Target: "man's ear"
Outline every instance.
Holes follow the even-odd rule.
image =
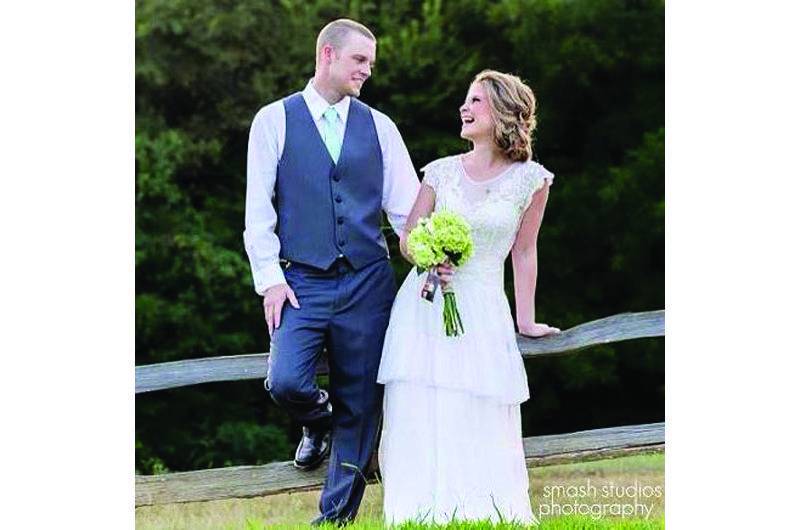
[[[322,48],[321,52],[324,62],[328,64],[332,63],[335,58],[335,51],[331,44],[325,44]]]

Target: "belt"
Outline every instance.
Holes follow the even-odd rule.
[[[324,277],[333,277],[352,272],[354,269],[348,260],[343,255],[336,258],[332,265],[326,269],[323,269],[302,263],[298,262],[293,262],[286,260],[280,260],[284,271],[287,271],[293,268],[300,270],[309,275]]]

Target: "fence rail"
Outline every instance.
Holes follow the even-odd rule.
[[[620,314],[585,323],[566,330],[559,334],[537,339],[517,335],[519,348],[525,358],[567,354],[596,345],[635,339],[664,336],[664,310]],[[203,383],[266,378],[266,353],[251,354],[194,359],[140,366],[136,366],[136,394]],[[318,367],[318,373],[327,373],[327,366],[322,362]]]
[[[136,477],[135,506],[259,496],[319,487],[324,481],[325,466],[309,473],[295,470],[291,462],[279,462],[258,466],[242,466]],[[665,423],[653,423],[644,425],[623,426],[570,433],[523,438],[526,461],[530,464],[546,465],[597,459],[621,455],[665,450]],[[635,313],[624,313],[578,325],[557,335],[536,339],[517,335],[518,344],[524,358],[569,354],[596,345],[635,339],[664,336],[664,310]],[[195,359],[141,366],[136,366],[136,394],[203,383],[266,378],[267,353]],[[327,373],[327,365],[319,364],[317,373]]]
[[[326,469],[325,465],[313,471],[300,471],[295,469],[290,461],[256,466],[243,466],[136,477],[136,506],[253,497],[315,488],[323,485]],[[592,460],[623,455],[664,450],[664,422],[643,425],[618,427],[572,433],[531,437],[523,439],[527,464],[547,465]]]

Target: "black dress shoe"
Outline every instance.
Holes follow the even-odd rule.
[[[317,468],[324,460],[328,455],[330,451],[330,441],[331,433],[329,429],[321,430],[312,430],[304,426],[303,429],[303,436],[297,448],[294,461],[294,467],[301,470],[308,471]]]

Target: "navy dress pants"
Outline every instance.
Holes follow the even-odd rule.
[[[388,260],[381,260],[355,271],[345,260],[339,259],[330,269],[322,270],[296,263],[291,264],[285,271],[286,281],[296,294],[300,309],[295,309],[287,302],[284,306],[280,325],[272,335],[266,386],[275,402],[287,410],[294,420],[311,428],[333,427],[330,462],[320,501],[321,519],[345,523],[356,516],[365,488],[364,474],[375,446],[384,388],[376,382],[385,333],[397,288],[393,271]],[[324,346],[328,353],[330,382],[328,394],[318,387],[315,378],[316,368]]]

